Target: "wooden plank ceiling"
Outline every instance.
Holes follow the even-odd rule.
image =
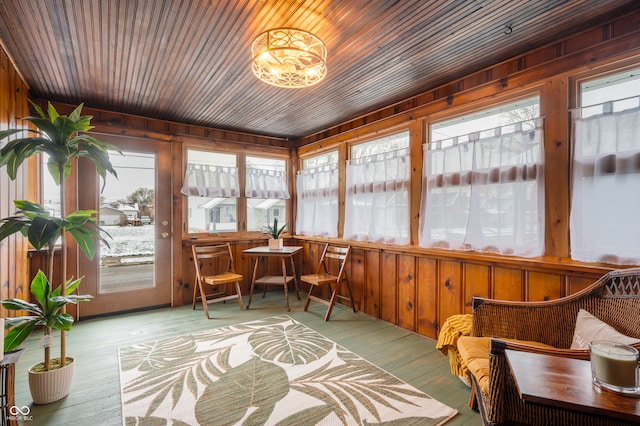
[[[84,101],[86,106],[178,122],[294,139],[323,130],[437,86],[638,8],[638,0],[557,0],[553,1],[505,0],[401,0],[317,0],[313,1],[253,0],[0,0],[0,38],[29,85],[31,97],[76,104]],[[312,32],[324,40],[328,50],[328,76],[321,84],[303,89],[279,89],[258,81],[251,71],[251,42],[261,31],[280,26],[296,27]]]

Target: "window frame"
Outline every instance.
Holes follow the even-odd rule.
[[[237,163],[240,194],[237,200],[236,209],[238,226],[237,231],[216,233],[212,234],[205,232],[188,232],[188,196],[181,195],[184,199],[180,200],[182,212],[182,222],[181,227],[183,240],[192,240],[208,238],[227,240],[242,240],[263,238],[263,234],[258,231],[247,231],[247,198],[245,194],[246,172],[246,156],[278,159],[285,161],[287,184],[290,194],[292,190],[292,180],[291,176],[292,164],[288,149],[282,147],[282,152],[268,151],[263,147],[220,141],[190,141],[183,144],[181,152],[181,172],[179,186],[182,186],[187,167],[188,150],[217,152],[236,155]],[[292,211],[292,197],[285,201],[285,208],[287,228],[291,232],[291,226],[293,218]]]
[[[569,111],[571,111],[582,108],[582,96],[581,88],[583,83],[594,80],[617,74],[640,69],[638,62],[634,60],[625,60],[619,63],[608,63],[603,66],[592,69],[569,76]],[[598,261],[579,260],[574,258],[574,250],[571,246],[567,255],[572,262],[589,264],[596,263],[604,263],[614,265],[614,267],[618,267],[629,264],[627,259],[619,256],[617,252]],[[574,186],[572,181],[574,174],[574,158],[571,154],[569,161],[570,180],[569,187],[569,207],[568,218],[571,218],[573,212],[574,192]],[[575,150],[573,143],[575,135],[574,133],[573,118],[569,113],[570,131],[569,142],[571,146],[571,151]],[[568,235],[571,235],[571,223],[567,223]],[[603,103],[598,103],[594,105],[600,105]],[[631,97],[638,97],[637,94]]]
[[[187,204],[185,219],[185,229],[187,235],[200,235],[204,234],[215,235],[229,235],[238,234],[240,227],[240,222],[237,220],[237,226],[235,231],[209,231],[205,230],[197,232],[190,232],[191,227],[189,222],[190,212],[189,202],[191,196],[186,196],[186,206]],[[189,148],[185,150],[184,156],[185,160],[184,164],[185,168],[185,173],[182,174],[183,178],[185,176],[189,161],[189,151],[207,152],[215,154],[219,154],[233,156],[235,161],[235,167],[238,169],[239,157],[236,153],[232,153],[217,149],[211,149],[207,150],[196,148]],[[230,197],[235,199],[236,216],[238,209],[238,201],[239,197]]]
[[[306,160],[329,155],[335,152],[336,162],[329,162],[319,166],[318,165],[308,168],[325,167],[335,165],[338,175],[337,202],[338,207],[337,222],[336,227],[338,232],[336,237],[321,237],[324,238],[341,238],[342,234],[344,219],[344,202],[340,202],[344,199],[344,166],[341,162],[341,153],[343,152],[339,147],[334,145],[326,149],[318,150],[305,155],[300,156],[298,163],[299,167],[293,175],[293,180],[296,184],[294,189],[295,197],[295,211],[292,219],[296,235],[302,235],[306,238],[313,238],[318,236],[299,234],[297,226],[299,203],[298,197],[297,178],[299,172],[306,170],[304,166]]]
[[[287,217],[287,227],[285,233],[292,233],[293,226],[291,222],[293,218],[287,215],[288,207],[288,203],[293,196],[290,183],[291,179],[291,172],[290,161],[272,156],[257,155],[250,153],[245,153],[244,157],[244,176],[245,180],[244,184],[244,188],[241,188],[241,195],[244,196],[246,205],[245,208],[245,219],[244,223],[246,233],[260,233],[260,229],[256,230],[248,230],[248,218],[249,204],[248,199],[253,197],[246,197],[245,193],[247,172],[248,172],[249,167],[247,167],[247,158],[250,157],[264,159],[271,159],[275,161],[284,161],[284,173],[286,177],[287,188],[289,192],[289,199],[277,199],[284,201],[284,205],[285,217]],[[256,198],[264,201],[273,200],[273,198]],[[278,227],[282,227],[282,222],[279,222]],[[265,223],[265,225],[269,225],[272,223]],[[261,170],[258,167],[257,170]]]
[[[342,199],[338,201],[345,206],[344,212],[340,217],[341,222],[339,226],[340,234],[345,240],[352,241],[375,243],[381,243],[386,245],[401,246],[407,246],[411,245],[412,233],[412,221],[411,210],[412,206],[411,175],[411,160],[412,138],[410,126],[401,126],[391,127],[382,132],[367,135],[367,137],[357,140],[351,140],[346,143],[347,158],[344,165],[344,175],[342,187],[343,193]],[[366,239],[368,240],[353,239],[349,238],[344,235],[344,230],[346,222],[346,217],[347,195],[349,191],[347,184],[346,170],[348,162],[365,158],[375,155],[385,155],[400,150],[406,150],[406,156],[409,157],[408,176],[401,187],[407,189],[407,199],[406,206],[408,219],[407,226],[407,236],[396,235],[394,239],[406,239],[407,243],[399,243]],[[370,154],[357,158],[353,158],[353,150],[356,146],[367,144],[396,135],[406,133],[407,143],[406,147],[385,151],[379,154]]]
[[[490,100],[483,99],[475,102],[470,102],[457,108],[442,111],[433,115],[429,116],[425,123],[423,137],[426,146],[443,139],[431,140],[431,130],[432,126],[443,122],[457,120],[464,116],[471,115],[484,111],[498,108],[512,104],[517,104],[523,101],[533,98],[538,98],[538,115],[537,119],[544,119],[544,107],[545,97],[543,91],[540,87],[536,86],[525,90],[518,91],[516,95],[509,94]],[[540,257],[545,256],[546,252],[547,227],[546,206],[545,207],[548,190],[545,184],[544,198],[540,201],[543,203],[541,214],[545,215],[539,244],[543,247],[542,254],[532,257]],[[542,170],[546,169],[545,165],[547,160],[545,152],[546,138],[547,130],[543,124],[541,136],[542,136],[542,145],[540,155],[540,160],[542,164]],[[422,169],[422,177],[421,184],[423,195],[426,191],[425,186],[426,171]],[[420,200],[420,218],[427,214],[422,209],[424,206],[424,201]],[[464,134],[469,134],[475,132],[481,133],[492,128],[491,126],[470,132]],[[446,250],[453,252],[462,250],[467,251],[460,248],[450,248],[447,246]],[[488,254],[493,252],[476,251],[480,254]],[[543,186],[546,179],[542,176]],[[424,162],[424,152],[421,160]],[[501,129],[506,125],[500,125]],[[525,256],[516,255],[520,258]]]

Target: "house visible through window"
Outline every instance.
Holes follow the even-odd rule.
[[[128,280],[121,277],[131,274],[136,275],[142,265],[150,265],[157,260],[155,226],[151,225],[156,219],[156,197],[157,155],[152,153],[123,150],[121,155],[114,151],[109,152],[111,163],[118,176],[106,175],[103,189],[100,194],[99,223],[111,237],[108,245],[101,242],[99,252],[100,260],[98,293],[118,292],[127,289],[153,288],[155,284],[155,269],[145,269],[145,278]],[[114,272],[113,265],[120,265],[116,268],[121,272]],[[99,182],[100,189],[103,182]]]
[[[238,183],[237,156],[233,154],[188,149],[187,154],[187,169],[182,193],[188,196],[188,214],[187,221],[189,233],[202,232],[234,232],[238,230],[237,217],[237,199],[240,195]]]

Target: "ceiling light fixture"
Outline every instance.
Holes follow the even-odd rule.
[[[252,45],[252,70],[259,79],[274,86],[288,88],[298,88],[307,87],[319,83],[327,74],[326,62],[327,52],[325,44],[316,36],[303,30],[288,28],[276,28],[261,33],[254,41]]]

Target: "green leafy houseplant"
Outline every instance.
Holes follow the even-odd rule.
[[[45,337],[50,336],[53,328],[60,330],[70,330],[74,320],[72,316],[62,311],[66,304],[89,300],[92,295],[71,295],[77,288],[81,280],[68,280],[66,284],[66,294],[62,294],[62,285],[53,290],[46,276],[40,269],[30,284],[30,292],[37,303],[30,303],[20,299],[13,298],[2,301],[2,306],[7,310],[25,311],[31,315],[16,317],[6,318],[5,323],[10,329],[5,338],[5,351],[9,352],[15,350],[39,325],[44,328]],[[35,370],[47,371],[51,368],[50,347],[48,343],[44,343],[44,361],[41,367]]]
[[[64,230],[72,234],[82,251],[90,260],[94,257],[96,249],[95,238],[109,244],[101,234],[102,230],[96,223],[93,210],[79,210],[63,218],[54,217],[40,205],[24,200],[14,200],[17,211],[14,216],[0,219],[0,241],[16,232],[20,232],[27,237],[31,245],[38,250],[46,248],[48,276],[53,276],[53,264],[55,245]],[[45,326],[45,335],[50,335],[52,328],[68,331],[73,323],[73,317],[60,311],[66,304],[89,299],[93,296],[74,296],[69,294],[77,289],[81,280],[67,281],[65,295],[62,295],[62,286],[52,291],[49,281],[43,272],[39,271],[30,286],[31,293],[38,305],[14,298],[2,301],[2,306],[9,310],[25,310],[33,315],[5,319],[5,327],[9,329],[4,342],[4,351],[9,352],[14,350],[35,330],[36,326]],[[50,347],[46,344],[43,365],[43,370],[47,371],[51,368]]]
[[[277,218],[274,218],[274,221],[273,226],[267,225],[263,226],[262,230],[262,234],[270,236],[273,239],[279,239],[286,228],[286,224],[279,228],[278,226],[278,222]]]
[[[60,366],[64,366],[67,360],[65,333],[71,326],[73,319],[65,310],[66,304],[87,300],[90,296],[70,296],[71,292],[76,290],[80,281],[67,279],[67,235],[74,239],[85,255],[92,260],[96,250],[96,238],[106,242],[97,223],[95,210],[79,210],[65,217],[65,179],[70,175],[73,158],[85,157],[95,164],[97,173],[104,179],[107,173],[117,176],[109,160],[108,150],[121,151],[115,146],[85,133],[94,127],[90,125],[91,116],[81,116],[83,104],[76,107],[70,115],[62,115],[48,102],[47,114],[36,104],[30,101],[38,116],[30,116],[23,119],[36,127],[4,130],[0,132],[0,141],[18,134],[26,136],[9,140],[0,150],[0,167],[5,167],[10,178],[16,179],[18,168],[31,156],[46,153],[50,157],[46,166],[59,188],[61,207],[60,217],[51,216],[48,211],[38,204],[23,200],[14,200],[17,210],[14,216],[0,219],[0,241],[17,232],[22,232],[36,249],[47,248],[47,275],[39,272],[31,284],[31,292],[38,305],[16,299],[9,299],[2,302],[6,309],[23,309],[33,315],[8,319],[4,327],[10,329],[5,338],[5,351],[18,346],[39,325],[43,325],[47,334],[54,328],[61,330]],[[62,266],[62,283],[53,291],[48,280],[53,276],[53,254],[57,239],[61,240]],[[45,348],[45,369],[49,363],[48,348]]]
[[[277,218],[274,218],[273,226],[266,225],[262,229],[262,234],[268,235],[270,238],[268,242],[268,246],[270,250],[283,250],[283,241],[281,238],[282,233],[286,230],[286,224],[278,228],[278,223]]]
[[[109,235],[102,228],[98,226],[94,215],[98,212],[94,210],[79,210],[70,214],[65,218],[51,216],[48,210],[38,204],[23,200],[14,200],[14,204],[17,210],[14,216],[0,219],[0,241],[15,233],[20,232],[27,237],[31,245],[37,250],[46,249],[48,266],[47,271],[48,276],[52,277],[55,244],[65,230],[71,234],[84,254],[90,259],[94,257],[96,250],[96,239],[102,240],[108,247],[108,242],[101,234]]]

